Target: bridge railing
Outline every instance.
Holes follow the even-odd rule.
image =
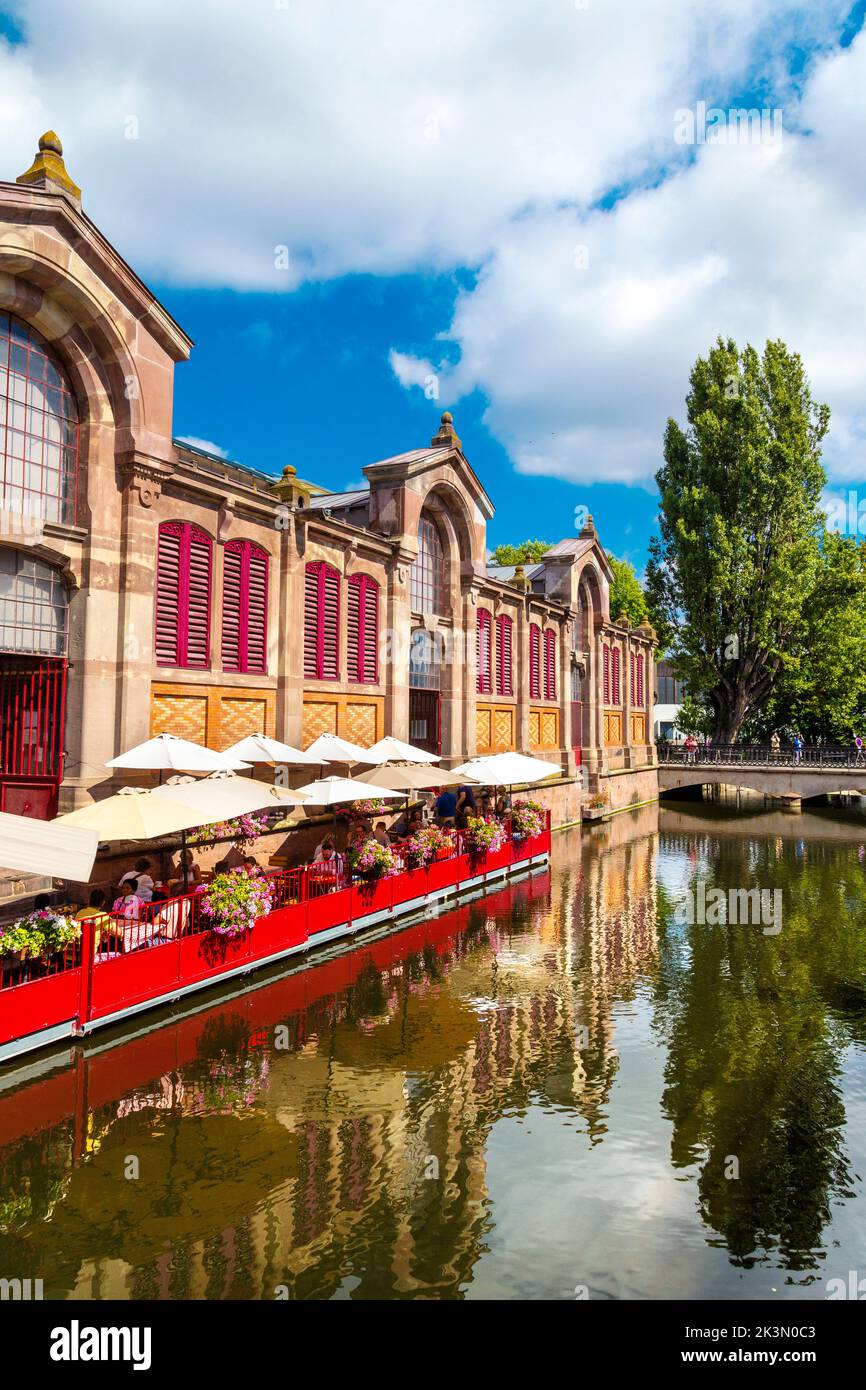
[[[797,750],[786,745],[775,751],[770,745],[746,744],[699,744],[695,749],[687,749],[684,744],[660,743],[657,750],[659,765],[733,765],[737,766],[825,768],[830,769],[844,768],[866,770],[866,749],[858,749],[852,745],[823,745],[805,746]]]

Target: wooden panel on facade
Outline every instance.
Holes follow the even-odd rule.
[[[621,710],[605,710],[603,717],[604,742],[606,746],[623,746],[623,718]]]
[[[229,746],[252,733],[263,732],[273,737],[275,730],[275,691],[222,686],[210,687],[153,682],[151,686],[151,736],[166,732],[220,750]]]
[[[304,696],[302,731],[302,747],[307,748],[321,733],[334,733],[364,747],[368,747],[384,735],[384,698],[379,696],[365,696],[306,692]]]
[[[645,715],[633,713],[631,716],[631,743],[637,744],[646,742],[646,722]]]
[[[559,747],[559,708],[531,707],[529,713],[529,749],[551,749]]]
[[[485,703],[476,706],[476,751],[478,755],[511,750],[515,750],[515,707],[508,705],[497,705]]]

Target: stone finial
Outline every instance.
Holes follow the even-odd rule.
[[[652,642],[657,642],[657,633],[650,622],[649,617],[645,615],[638,627],[638,631]]]
[[[521,563],[515,566],[513,575],[511,581],[512,585],[525,591],[530,588],[530,582],[524,571],[524,565]]]
[[[59,189],[65,192],[80,206],[81,191],[68,174],[63,158],[63,148],[59,136],[53,131],[49,130],[42,135],[38,142],[38,151],[31,167],[17,178],[16,182],[51,191]]]
[[[630,620],[625,610],[622,610],[615,621],[617,625],[621,627],[630,628],[631,626]]]
[[[592,515],[588,513],[579,534],[579,539],[593,539],[597,538],[597,533]]]
[[[444,447],[462,450],[462,444],[454,429],[452,414],[446,410],[441,416],[440,426],[438,431],[431,441],[431,445],[435,448]]]

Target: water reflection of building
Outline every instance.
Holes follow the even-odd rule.
[[[627,841],[620,827],[611,831],[603,853],[581,852],[577,834],[553,899],[547,874],[465,906],[430,928],[421,948],[406,956],[392,945],[388,959],[372,951],[344,989],[310,1001],[289,1019],[290,1047],[276,1048],[274,1028],[244,1017],[245,1000],[228,1007],[220,1021],[199,1029],[199,1055],[169,1077],[95,1109],[89,1157],[71,1173],[49,1229],[34,1221],[21,1235],[44,1251],[61,1292],[80,1297],[274,1297],[279,1285],[300,1297],[454,1296],[471,1278],[491,1221],[486,1144],[498,1121],[550,1106],[572,1110],[585,1143],[602,1141],[607,1100],[616,1069],[612,1005],[654,966],[656,946],[652,840]],[[144,1187],[123,1180],[123,1158],[141,1154]]]

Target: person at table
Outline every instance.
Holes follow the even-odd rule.
[[[457,802],[457,796],[451,788],[445,787],[440,791],[435,804],[437,822],[441,825],[454,825],[456,820]]]
[[[112,929],[112,924],[108,912],[105,893],[99,887],[91,890],[88,904],[80,908],[75,915],[75,920],[81,921],[94,917],[94,952],[98,957],[101,952],[117,953],[118,945],[118,936]]]
[[[374,830],[373,837],[379,844],[386,848],[390,848],[391,842],[386,822],[383,820],[377,822]]]
[[[409,828],[410,822],[408,811],[404,810],[399,816],[396,822],[391,826],[390,835],[391,841],[395,841],[405,838],[411,833]]]
[[[511,799],[509,795],[503,792],[498,797],[496,803],[496,814],[500,819],[504,819],[511,815]]]
[[[471,786],[461,785],[458,789],[456,803],[456,824],[464,829],[468,818],[477,816],[478,812],[474,792]]]
[[[143,902],[151,902],[153,894],[154,881],[150,873],[151,863],[145,857],[136,861],[134,869],[129,871],[120,878],[118,888],[122,892],[129,881],[136,879],[138,886],[138,894]]]
[[[199,864],[195,861],[191,850],[187,849],[179,855],[177,867],[174,871],[169,882],[170,887],[177,887],[180,892],[184,892],[184,869],[186,869],[187,881],[187,887],[191,892],[202,884],[202,873]]]
[[[256,859],[249,855],[244,857],[242,867],[243,871],[248,877],[255,878],[263,876],[264,871]]]
[[[122,894],[114,902],[112,911],[117,915],[121,915],[127,919],[139,917],[144,904],[137,891],[138,885],[136,878],[126,880]]]
[[[311,877],[314,883],[327,887],[341,887],[343,883],[343,863],[342,856],[337,853],[332,840],[327,839],[322,843],[320,856],[313,861]]]
[[[481,799],[481,815],[484,820],[492,820],[497,818],[497,812],[491,795],[487,794]]]

